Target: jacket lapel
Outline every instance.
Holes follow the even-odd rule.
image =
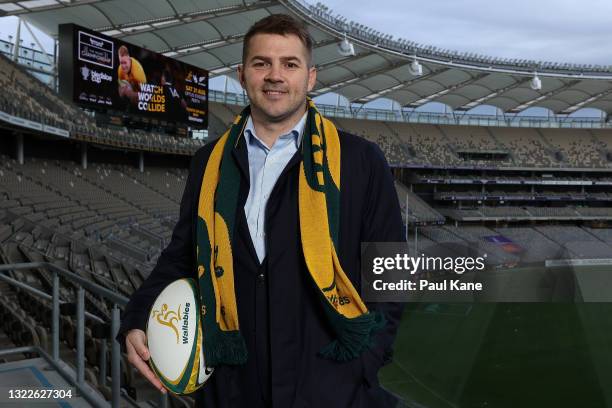
[[[243,180],[246,180],[247,190],[248,192],[249,184],[249,173],[248,154],[244,136],[244,134],[241,134],[232,150],[232,155],[237,164],[242,176],[243,176]]]

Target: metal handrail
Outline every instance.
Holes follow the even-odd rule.
[[[82,286],[86,289],[111,301],[111,302],[120,306],[124,306],[128,304],[129,299],[126,297],[111,291],[104,287],[90,281],[81,276],[67,270],[49,262],[32,262],[28,263],[21,263],[0,265],[0,272],[29,269],[47,269],[67,278],[71,282],[76,283]]]
[[[85,360],[84,356],[85,348],[84,322],[86,317],[99,321],[103,321],[98,317],[85,311],[85,289],[110,301],[112,305],[110,338],[111,344],[111,386],[112,392],[111,407],[119,407],[120,397],[120,346],[116,338],[119,330],[120,318],[120,311],[119,306],[125,306],[128,302],[128,298],[113,292],[74,273],[48,262],[33,262],[31,263],[23,263],[0,265],[0,280],[36,295],[52,301],[52,353],[50,357],[44,350],[36,349],[37,353],[45,358],[68,382],[76,387],[87,401],[97,407],[105,407],[109,405],[95,394],[85,382]],[[77,286],[77,305],[76,309],[77,321],[77,359],[76,376],[71,375],[60,363],[59,350],[59,332],[60,300],[59,292],[61,276]],[[52,272],[52,295],[7,276],[4,272],[28,269],[46,269]]]

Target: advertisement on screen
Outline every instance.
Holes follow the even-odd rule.
[[[140,115],[169,122],[183,123],[195,128],[207,128],[208,94],[208,71],[173,59],[160,54],[104,35],[73,24],[60,25],[60,92],[82,106],[99,108],[131,115]]]

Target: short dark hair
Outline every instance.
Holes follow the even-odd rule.
[[[273,14],[256,22],[250,27],[243,40],[243,45],[242,62],[245,63],[249,47],[249,43],[252,37],[257,34],[295,35],[301,40],[307,51],[308,65],[312,67],[313,40],[306,26],[302,21],[298,20],[291,16],[286,14]]]

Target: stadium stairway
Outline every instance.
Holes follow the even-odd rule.
[[[57,389],[72,389],[76,396],[76,391],[43,359],[30,352],[2,355],[2,351],[18,347],[36,346],[51,354],[51,303],[22,290],[14,288],[5,282],[0,282],[0,383],[3,387],[14,383],[22,386],[43,387],[51,386]],[[85,367],[84,371],[86,383],[100,394],[101,398],[111,399],[110,381],[111,361],[110,346],[102,346],[109,334],[107,325],[96,324],[87,318],[85,325]],[[121,407],[146,407],[157,406],[160,394],[142,376],[137,375],[127,361],[127,357],[122,354],[121,383],[125,393],[122,398]],[[75,307],[73,303],[65,303],[60,306],[60,332],[59,355],[63,366],[70,374],[75,372],[77,364]],[[91,406],[78,396],[66,401],[67,405],[61,406]],[[19,274],[14,271],[7,275],[21,281],[26,276],[35,276],[24,271]],[[170,406],[184,406],[182,401],[171,401]],[[86,311],[94,310],[90,302],[86,299]],[[13,381],[9,381],[6,373],[11,373]],[[105,380],[101,372],[104,365]]]
[[[46,390],[44,389],[60,391],[66,393],[70,393],[70,398],[59,399],[58,404],[63,407],[72,407],[77,408],[84,407],[88,408],[92,406],[81,396],[79,396],[75,389],[41,357],[12,361],[8,363],[0,364],[0,383],[6,389],[20,390],[27,389]],[[8,404],[3,404],[4,407],[14,407],[25,406],[18,403]],[[0,350],[4,349],[0,345]]]
[[[51,222],[52,216],[63,217],[76,207],[70,201],[64,209],[57,205],[57,192],[50,193],[55,200],[37,200],[45,195],[33,188],[34,193],[25,198],[21,196],[5,209],[0,209],[0,263],[51,262],[67,270],[71,270],[90,281],[100,284],[115,292],[128,295],[141,283],[144,276],[142,267],[137,269],[130,263],[123,262],[109,255],[104,245],[97,245],[83,234],[76,240],[71,229],[58,233],[61,222]],[[0,288],[0,350],[9,348],[34,345],[49,351],[51,308],[49,302],[39,300],[24,292],[15,291],[3,284]],[[85,377],[87,382],[98,389],[103,396],[110,397],[110,379],[103,385],[100,378],[102,364],[106,365],[106,373],[110,373],[110,347],[106,346],[105,354],[102,348],[105,334],[90,323],[86,323],[85,331],[86,353]],[[151,402],[156,405],[159,395],[141,376],[135,374],[124,355],[121,374],[123,387],[142,406],[151,406]],[[73,371],[76,366],[76,322],[73,309],[61,308],[60,340],[60,357]],[[52,287],[52,278],[45,269],[31,272],[13,271],[9,276],[34,288],[49,293]],[[91,293],[85,292],[86,310],[103,319],[108,319],[109,311],[107,305]],[[75,288],[69,284],[60,286],[60,297],[66,300],[76,299]],[[32,355],[13,355],[2,357],[0,364],[32,357]],[[23,370],[29,364],[36,369],[41,369],[42,360],[28,362],[12,368]],[[29,181],[28,189],[32,187],[31,179],[23,174],[15,186]],[[14,208],[21,208],[20,215],[13,212]],[[5,195],[0,202],[5,203],[9,201]],[[43,214],[40,218],[31,216],[36,214]],[[102,357],[102,353],[106,355],[106,364]]]

